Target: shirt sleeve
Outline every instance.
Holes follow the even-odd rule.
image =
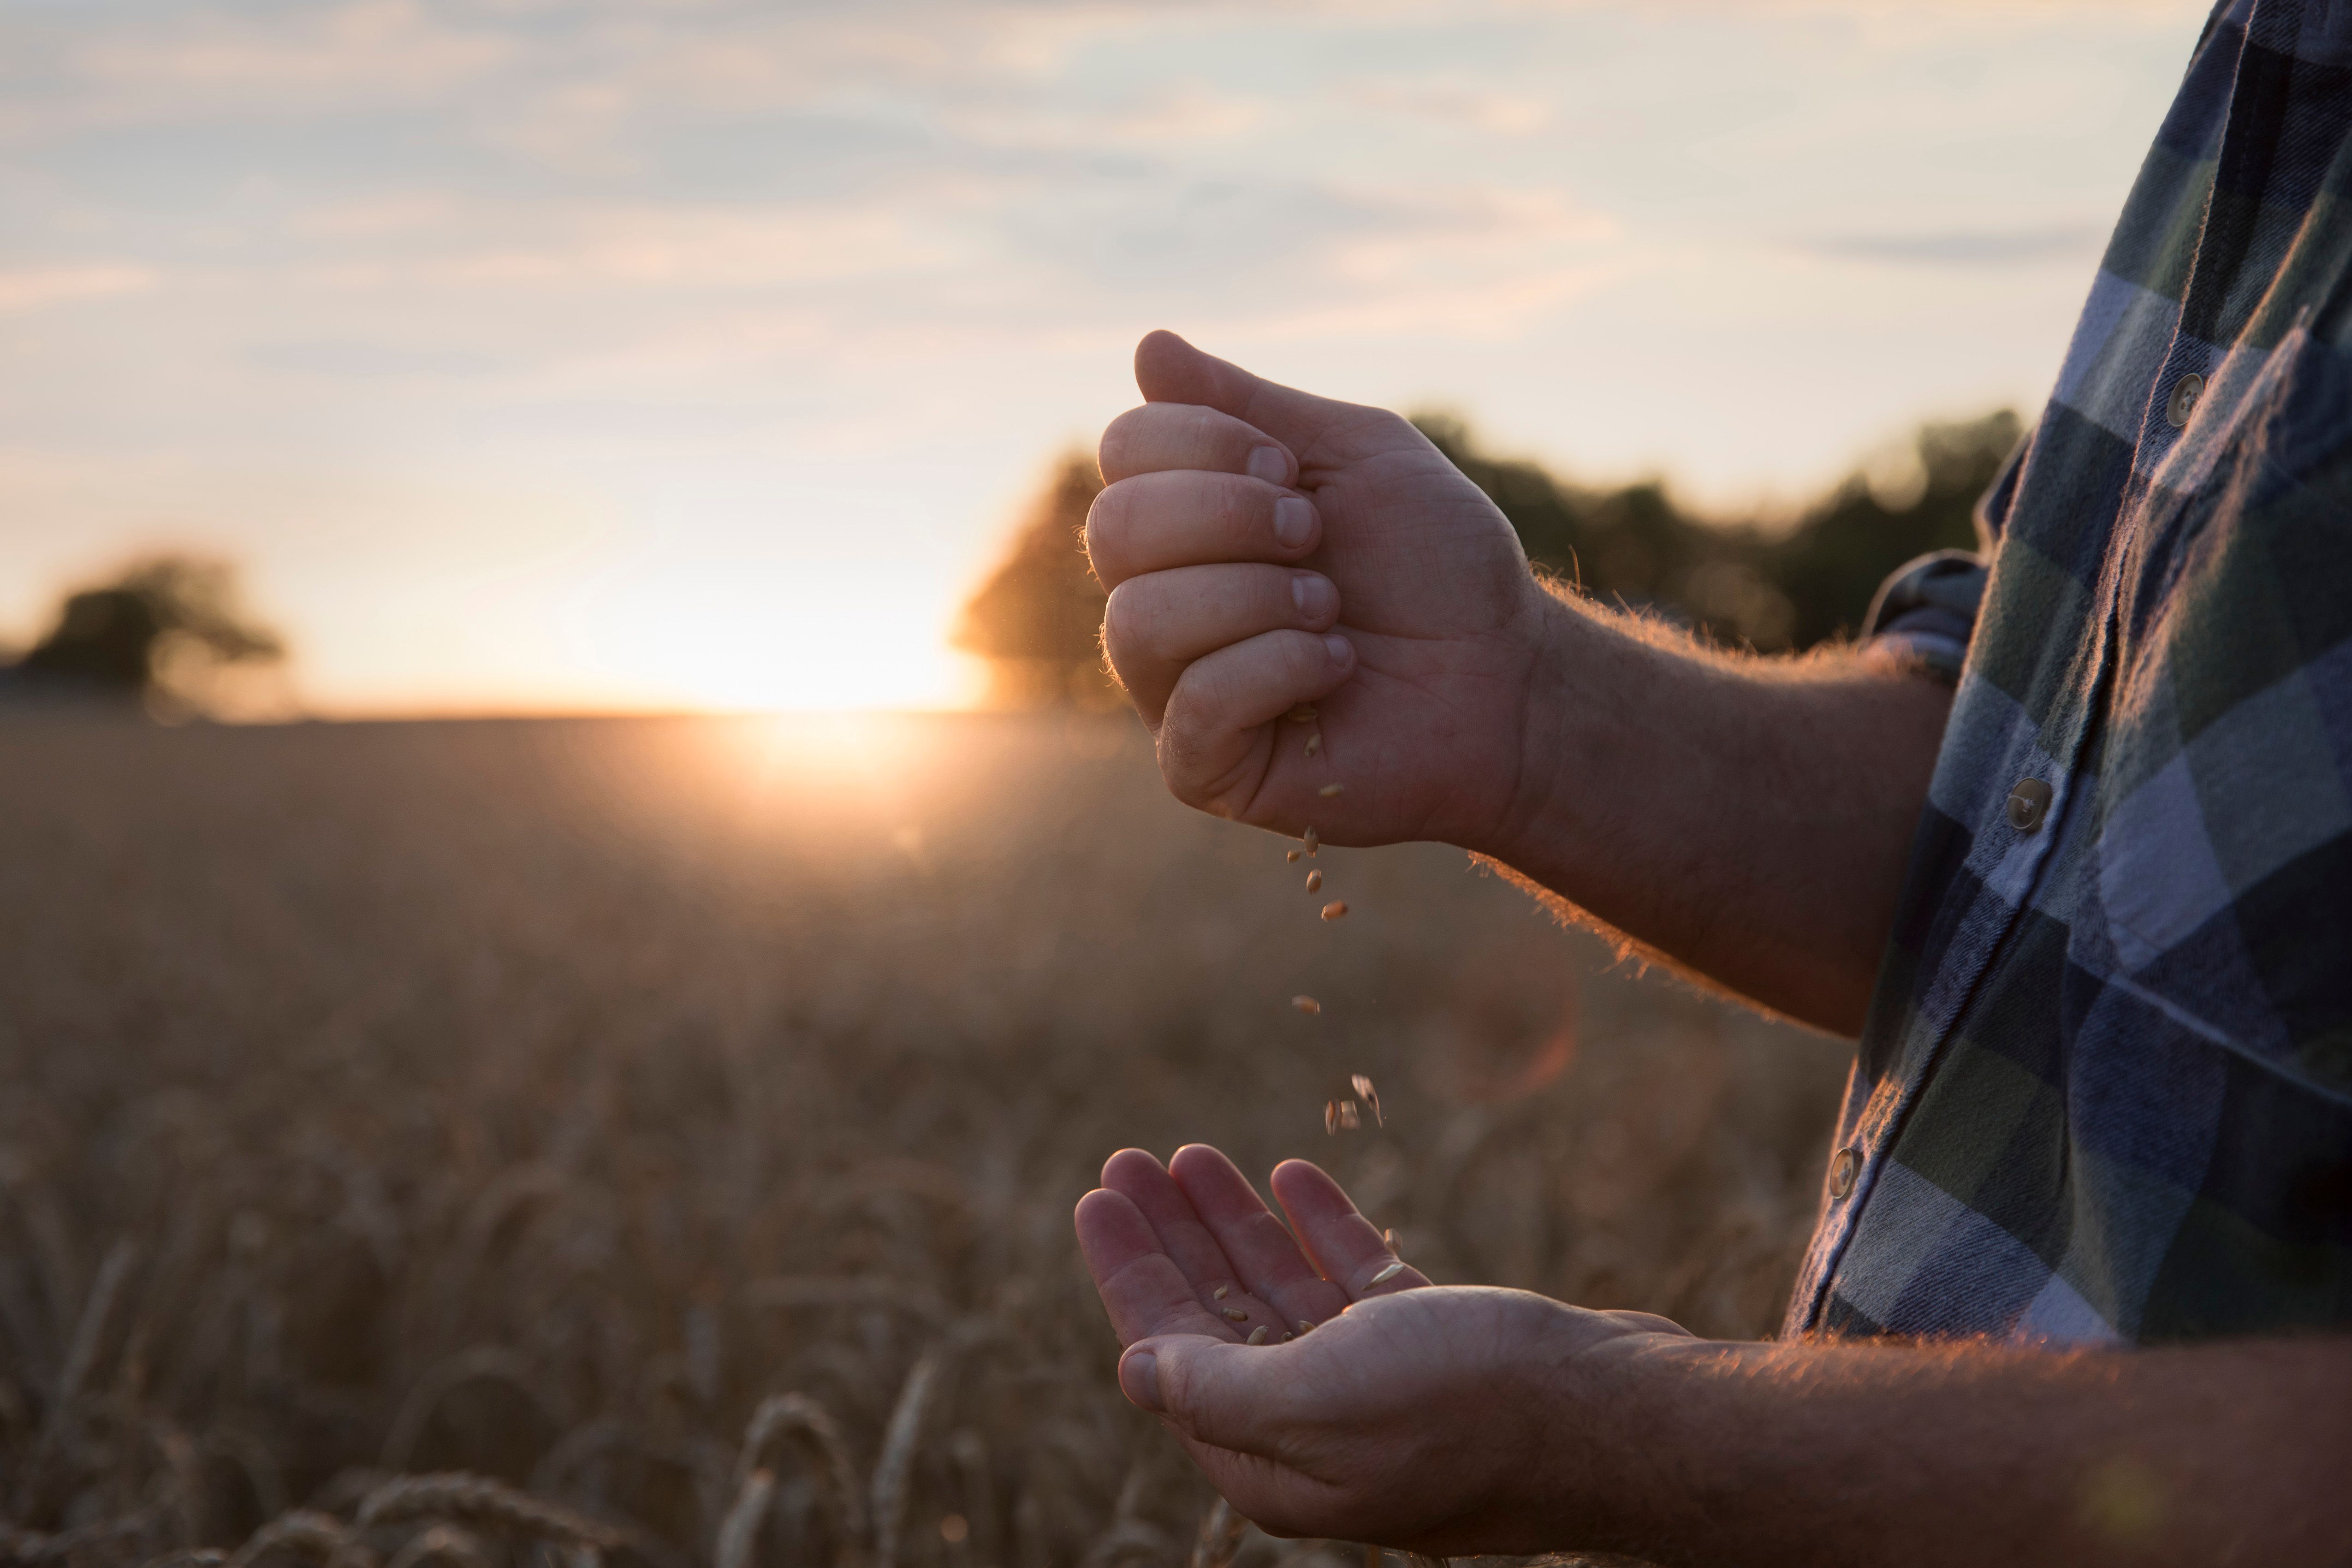
[[[1946,550],[1917,558],[1899,569],[1880,587],[1863,625],[1862,642],[1883,650],[1905,652],[1946,682],[1957,683],[1975,626],[1989,571],[1984,558],[1970,552]]]
[[[1992,556],[2000,546],[2032,440],[2030,433],[2007,458],[1975,511],[1979,552],[1944,550],[1917,557],[1898,569],[1880,587],[1864,619],[1861,637],[1863,644],[1906,655],[1948,683],[1958,681],[1976,625]]]

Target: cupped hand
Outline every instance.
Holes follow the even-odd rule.
[[[1570,1542],[1590,1486],[1594,1415],[1580,1370],[1596,1346],[1640,1334],[1685,1334],[1669,1321],[1643,1314],[1586,1312],[1524,1291],[1436,1287],[1396,1260],[1378,1232],[1323,1171],[1296,1160],[1276,1168],[1271,1184],[1292,1224],[1286,1228],[1222,1153],[1196,1144],[1179,1151],[1165,1168],[1141,1150],[1115,1154],[1076,1213],[1081,1247],[1122,1344],[1119,1383],[1129,1400],[1160,1415],[1234,1508],[1272,1533],[1375,1542],[1446,1555],[1541,1551]]]
[[[1148,402],[1114,420],[1101,440],[1104,489],[1087,520],[1087,547],[1097,574],[1109,590],[1103,636],[1110,661],[1155,737],[1165,782],[1188,805],[1258,826],[1356,845],[1432,837],[1481,847],[1492,839],[1521,784],[1524,715],[1535,661],[1557,605],[1535,582],[1513,530],[1494,504],[1402,416],[1283,388],[1199,351],[1170,332],[1153,332],[1136,352],[1137,382]],[[1315,723],[1284,723],[1282,716],[1303,701],[1318,709]]]

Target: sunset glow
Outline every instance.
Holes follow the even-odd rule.
[[[1459,409],[1496,442],[1596,479],[1661,470],[1702,498],[1790,497],[1824,481],[1917,419],[2039,402],[2110,221],[2195,37],[2202,0],[1984,0],[1230,5],[593,4],[552,8],[436,0],[0,4],[0,642],[29,639],[56,593],[145,546],[180,544],[232,556],[294,647],[300,702],[325,714],[688,707],[957,706],[980,691],[947,629],[1046,465],[1126,405],[1134,339],[1162,325],[1280,378],[1369,403]]]

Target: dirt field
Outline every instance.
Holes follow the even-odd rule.
[[[537,1559],[958,1568],[1096,1568],[1182,1560],[1209,1497],[1170,1439],[1116,1394],[1113,1345],[1069,1239],[1068,1211],[1113,1149],[1214,1141],[1257,1173],[1290,1153],[1324,1161],[1429,1274],[1664,1312],[1711,1335],[1769,1332],[1811,1214],[1843,1056],[1837,1046],[1612,970],[1598,942],[1559,931],[1518,892],[1433,846],[1319,856],[1349,920],[1323,924],[1276,838],[1198,817],[1165,798],[1131,721],[917,719],[786,721],[641,721],[227,730],[31,719],[0,733],[0,1559],[125,1564],[247,1542],[264,1522],[307,1507],[243,1557],[485,1568]],[[1322,1107],[1359,1070],[1377,1079],[1389,1125],[1327,1138]],[[490,1477],[562,1509],[482,1489],[386,1487],[389,1475],[457,1470]],[[1251,1535],[1244,1563],[1315,1553]]]

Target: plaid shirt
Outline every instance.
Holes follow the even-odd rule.
[[[1985,554],[1915,563],[1883,592],[1873,628],[1956,674],[1958,687],[1785,1331],[1791,1334],[1982,1335],[2040,1343],[2149,1342],[2352,1323],[2352,6],[2342,0],[2228,0],[2213,16],[2105,256],[2053,399],[1979,510]]]

